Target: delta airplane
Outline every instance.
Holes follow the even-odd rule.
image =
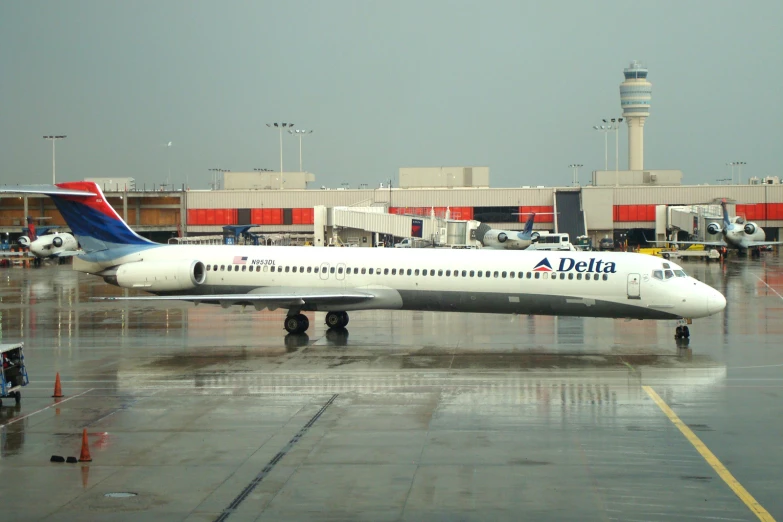
[[[46,233],[40,236],[37,235],[34,218],[28,216],[27,221],[28,221],[27,234],[19,237],[17,242],[20,246],[28,248],[30,252],[35,256],[42,259],[51,258],[62,258],[74,256],[83,253],[79,248],[78,242],[72,234],[61,232]],[[9,252],[1,254],[5,256],[12,255],[22,255],[23,253],[16,253]]]
[[[722,200],[721,204],[723,216],[722,225],[716,222],[709,223],[707,229],[710,234],[722,234],[722,241],[647,241],[656,244],[671,244],[700,245],[732,248],[737,250],[742,254],[746,254],[749,249],[757,249],[762,246],[783,244],[783,242],[770,242],[765,240],[766,236],[764,230],[754,222],[746,222],[744,218],[740,216],[730,217],[727,209],[726,200]]]
[[[493,229],[487,225],[482,223],[476,230],[475,237],[485,248],[509,250],[524,250],[539,240],[540,234],[533,231],[533,223],[537,213],[534,212],[529,215],[522,232]]]
[[[705,317],[722,311],[727,303],[722,293],[690,277],[677,264],[647,255],[628,253],[568,252],[562,253],[520,252],[516,255],[490,250],[411,249],[358,249],[213,245],[164,245],[151,242],[133,232],[107,202],[100,188],[93,182],[72,182],[40,187],[0,187],[0,192],[30,192],[50,195],[86,253],[75,258],[73,269],[101,277],[107,282],[123,288],[143,290],[153,295],[105,298],[101,300],[181,300],[199,303],[252,306],[258,309],[288,309],[283,327],[290,333],[304,333],[310,325],[304,311],[326,311],[326,325],[331,329],[342,329],[348,324],[348,311],[375,309],[578,316],[641,319],[676,320]],[[687,337],[687,327],[678,325],[677,336]]]

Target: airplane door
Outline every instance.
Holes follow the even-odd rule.
[[[641,299],[640,294],[640,274],[629,274],[627,281],[627,293],[629,299]]]
[[[325,280],[327,280],[329,276],[329,267],[330,267],[329,263],[322,263],[320,267],[319,274],[320,279]]]
[[[339,280],[344,280],[345,276],[345,263],[339,263],[336,265],[337,269],[335,275],[336,279]]]

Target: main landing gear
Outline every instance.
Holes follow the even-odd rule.
[[[297,314],[288,315],[285,319],[284,323],[284,327],[289,333],[294,334],[299,334],[303,333],[308,329],[309,325],[309,319],[303,314],[299,313]]]
[[[349,321],[348,313],[344,312],[329,312],[326,316],[325,322],[329,329],[342,329],[346,327]]]

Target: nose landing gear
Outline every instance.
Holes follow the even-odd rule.
[[[689,329],[687,325],[682,325],[676,327],[674,338],[678,340],[681,339],[688,339],[690,336]]]

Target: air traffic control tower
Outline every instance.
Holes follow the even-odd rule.
[[[628,143],[629,147],[628,156],[628,171],[640,171],[644,169],[644,141],[643,131],[645,120],[649,116],[652,87],[651,83],[647,80],[648,70],[637,61],[633,61],[628,68],[624,69],[625,81],[621,82],[620,89],[621,107],[628,126]]]

